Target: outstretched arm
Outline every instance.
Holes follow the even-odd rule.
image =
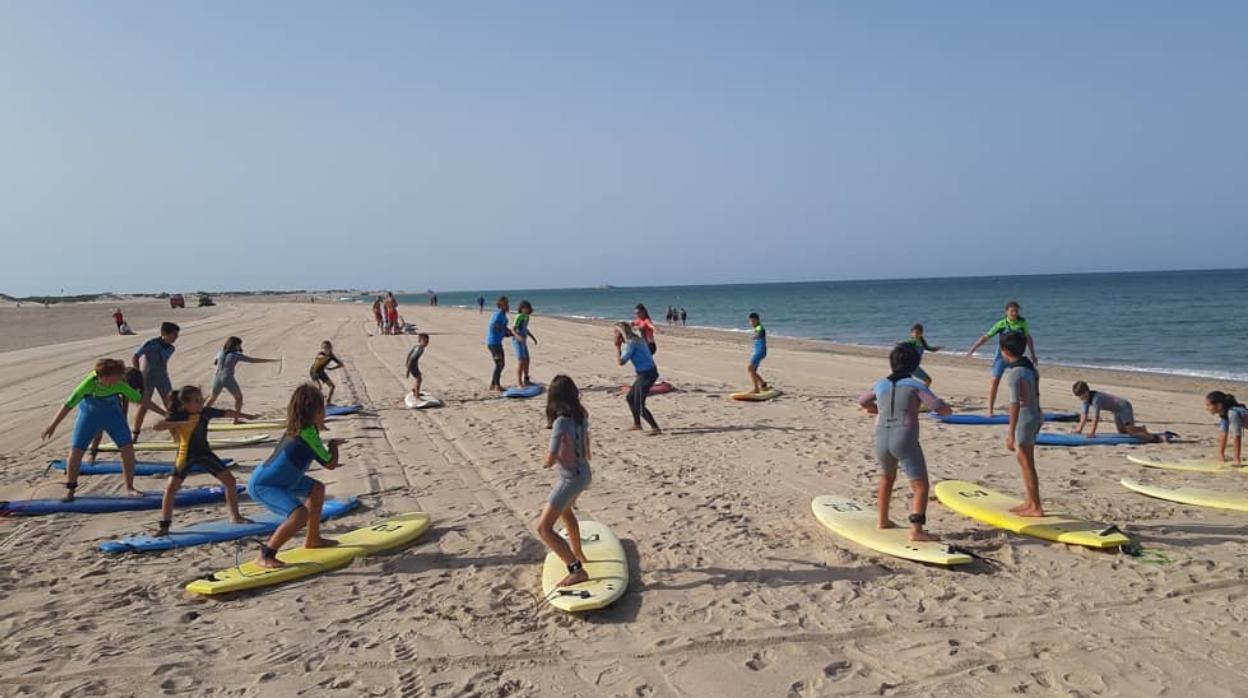
[[[988,335],[983,335],[969,348],[966,354],[967,357],[973,356],[977,350],[983,346],[990,338]]]
[[[43,440],[50,439],[59,425],[72,408],[67,405],[62,405],[53,421],[44,431],[42,435]]]

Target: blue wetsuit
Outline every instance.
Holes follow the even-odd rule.
[[[269,510],[287,518],[310,494],[317,481],[305,474],[313,461],[323,464],[329,463],[333,456],[323,443],[315,426],[306,426],[294,437],[285,435],[268,459],[253,471],[247,486],[249,495]]]

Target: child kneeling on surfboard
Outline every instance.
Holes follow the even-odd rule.
[[[587,410],[581,405],[579,390],[571,378],[561,374],[551,381],[547,394],[546,418],[552,433],[548,451],[545,458],[546,467],[556,466],[558,478],[539,517],[534,524],[535,532],[545,545],[567,565],[568,575],[556,584],[562,588],[590,580],[583,566],[587,560],[583,552],[578,521],[572,510],[577,498],[590,484],[592,478],[589,461],[591,456]],[[554,531],[555,521],[562,519],[566,530],[566,540]]]
[[[211,419],[224,417],[253,419],[257,416],[230,410],[224,410],[206,406],[204,396],[199,387],[188,385],[170,393],[168,417],[157,423],[152,429],[171,431],[179,444],[173,472],[168,480],[164,493],[157,537],[169,536],[176,495],[184,480],[195,467],[217,478],[223,485],[232,523],[251,523],[240,514],[235,479],[221,459],[211,450],[208,438],[208,426]]]
[[[859,397],[859,403],[868,413],[877,415],[875,437],[875,453],[881,472],[878,494],[879,529],[895,528],[889,514],[892,493],[899,465],[909,479],[913,498],[909,521],[911,528],[910,538],[914,541],[937,541],[940,537],[925,531],[927,502],[930,485],[925,459],[919,440],[918,409],[922,405],[943,415],[953,414],[951,408],[912,374],[919,365],[919,354],[913,346],[899,343],[892,351],[889,358],[892,372]]]
[[[1005,448],[1016,453],[1020,467],[1025,492],[1023,504],[1009,510],[1019,516],[1043,517],[1044,513],[1040,497],[1035,458],[1035,443],[1043,422],[1043,416],[1039,401],[1038,373],[1033,363],[1024,356],[1029,339],[1021,333],[1007,333],[1002,336],[999,345],[1006,366],[1003,377],[1009,392],[1009,424]]]
[[[1132,404],[1127,400],[1102,391],[1093,391],[1085,381],[1076,381],[1072,387],[1072,392],[1082,403],[1082,413],[1075,433],[1081,433],[1089,420],[1089,412],[1092,412],[1090,432],[1087,437],[1095,438],[1099,425],[1102,410],[1110,412],[1113,416],[1115,426],[1118,433],[1132,436],[1150,442],[1163,442],[1171,433],[1153,435],[1142,425],[1135,422]]]
[[[266,543],[261,545],[256,564],[265,568],[279,568],[285,564],[276,557],[278,549],[306,525],[307,529],[304,548],[333,547],[337,541],[320,536],[321,513],[325,498],[325,488],[322,483],[306,475],[306,471],[314,460],[330,470],[339,466],[339,447],[343,440],[335,438],[323,443],[319,433],[324,430],[326,402],[318,387],[311,384],[304,384],[295,389],[288,406],[285,434],[271,456],[253,471],[247,486],[249,496],[270,511],[286,517]]]

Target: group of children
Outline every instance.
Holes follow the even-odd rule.
[[[501,378],[505,365],[505,354],[503,343],[506,338],[511,338],[517,361],[517,384],[522,387],[528,387],[533,385],[530,374],[530,360],[529,342],[537,344],[538,340],[529,327],[533,308],[529,301],[522,300],[513,324],[509,326],[508,315],[510,311],[510,302],[508,296],[500,296],[496,302],[496,308],[487,326],[486,345],[494,365],[488,389],[493,392],[502,392]]]

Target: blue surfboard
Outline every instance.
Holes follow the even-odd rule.
[[[172,530],[169,536],[159,537],[143,535],[101,542],[98,548],[105,553],[152,552],[271,534],[285,518],[268,512],[253,518],[253,523],[236,524],[226,519],[208,521]],[[340,517],[355,508],[359,502],[355,496],[344,499],[326,499],[322,509],[322,521]]]
[[[326,408],[326,415],[330,417],[337,416],[343,416],[356,413],[362,410],[363,406],[359,404],[345,406],[339,405],[331,405]]]
[[[110,513],[115,512],[160,509],[164,492],[147,492],[141,497],[121,496],[80,496],[68,502],[57,499],[36,499],[0,502],[0,516],[35,516],[59,513]],[[175,496],[176,506],[183,507],[223,501],[225,496],[224,487],[218,486],[184,489]],[[244,485],[236,485],[239,494],[246,492]]]
[[[1065,446],[1070,447],[1100,445],[1135,445],[1147,443],[1145,440],[1132,436],[1120,434],[1099,435],[1094,438],[1090,438],[1082,434],[1049,432],[1041,432],[1037,437],[1036,444],[1050,446]]]
[[[1004,425],[1009,423],[1008,414],[998,414],[991,416],[976,414],[955,414],[947,416],[941,416],[935,413],[928,414],[942,423],[957,425]],[[1078,420],[1080,414],[1072,412],[1046,412],[1043,416],[1045,422],[1068,422]]]
[[[82,463],[78,474],[87,475],[122,474],[122,464],[118,461],[100,461],[93,464]],[[135,474],[141,476],[168,475],[173,472],[174,464],[165,462],[149,461],[136,461],[135,468]],[[64,460],[56,460],[51,462],[50,466],[56,470],[65,471],[67,466]],[[234,459],[221,459],[228,468],[236,465]],[[203,469],[196,465],[191,468],[191,473],[203,473]]]
[[[530,398],[538,396],[544,392],[544,385],[535,383],[529,386],[523,387],[516,386],[506,389],[502,394],[503,397],[510,398]]]

